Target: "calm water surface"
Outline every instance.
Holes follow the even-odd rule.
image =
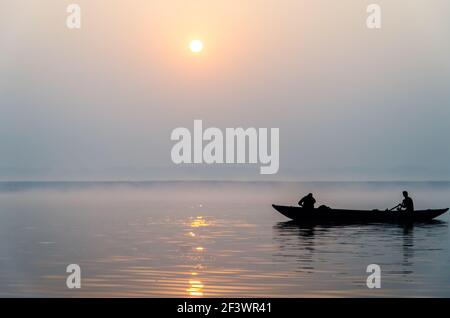
[[[450,183],[251,183],[217,182],[151,182],[147,183],[0,183],[0,296],[58,296],[69,297],[92,296],[193,297],[228,297],[253,296],[257,297],[430,296],[450,297],[450,245],[447,214],[435,222],[406,227],[398,225],[299,226],[290,222],[271,208],[272,203],[295,204],[303,193],[314,192],[318,203],[340,208],[383,209],[393,207],[401,198],[401,191],[407,188],[413,196],[417,208],[450,207]],[[382,267],[382,289],[373,290],[366,288],[366,266],[374,262]],[[77,290],[66,289],[66,266],[72,263],[80,264],[82,271],[82,288]]]

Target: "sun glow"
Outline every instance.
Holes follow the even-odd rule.
[[[192,40],[189,45],[190,49],[193,53],[199,53],[203,51],[203,42],[199,40]]]

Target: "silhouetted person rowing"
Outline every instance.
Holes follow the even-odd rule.
[[[407,191],[403,191],[403,194],[404,198],[401,204],[400,203],[400,208],[407,212],[413,212],[414,210],[414,204],[412,198],[410,197],[409,196]]]
[[[314,205],[316,202],[316,200],[314,198],[312,193],[309,193],[309,194],[302,198],[298,203],[302,208],[307,209],[314,209]]]

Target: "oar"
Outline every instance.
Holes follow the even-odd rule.
[[[388,210],[388,211],[392,211],[402,205],[400,204],[399,204],[394,207]]]

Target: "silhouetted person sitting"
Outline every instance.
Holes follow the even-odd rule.
[[[403,191],[403,194],[404,198],[400,207],[405,210],[403,211],[409,212],[413,212],[414,210],[414,204],[412,198],[410,197],[409,196],[407,191]]]
[[[312,193],[309,193],[309,194],[302,198],[298,203],[299,205],[305,209],[314,209],[314,205],[316,202],[316,200],[314,198]]]

